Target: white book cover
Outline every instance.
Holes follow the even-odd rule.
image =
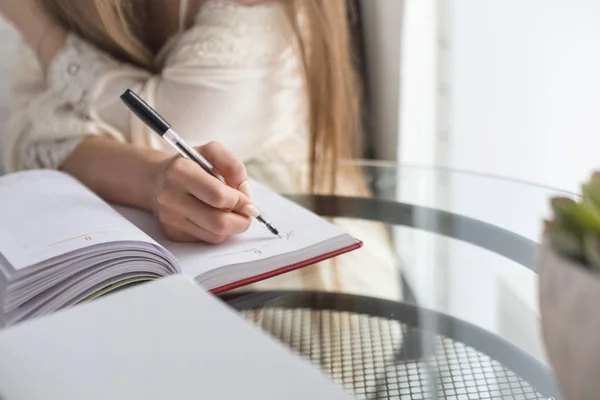
[[[119,292],[85,305],[26,322],[0,332],[0,399],[5,400],[117,400],[212,399],[231,400],[248,399],[305,400],[310,399],[349,400],[350,396],[323,375],[318,367],[301,358],[245,320],[222,302],[205,292],[192,279],[179,276],[164,279]]]

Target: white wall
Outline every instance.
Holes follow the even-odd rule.
[[[452,167],[531,181],[576,192],[580,183],[592,169],[600,167],[600,104],[600,2],[593,0],[508,0],[502,1],[480,0],[407,0],[405,28],[403,32],[401,132],[399,151],[403,162]]]
[[[593,168],[600,168],[600,15],[600,2],[596,0],[505,0],[501,1],[481,0],[452,0],[450,13],[451,23],[451,146],[449,150],[450,165],[458,168],[479,171],[532,181],[573,191],[578,190],[580,183]]]
[[[578,191],[580,183],[595,168],[600,168],[600,5],[597,0],[407,0],[403,37],[399,151],[402,163],[434,165],[534,182],[571,191]],[[482,257],[479,250],[422,235],[412,235],[412,242],[403,235],[398,245],[411,255],[411,249],[421,249],[406,266],[423,302],[459,315],[501,334],[542,358],[538,331],[524,323],[537,319],[536,276],[527,271],[510,265],[500,257]],[[542,218],[547,214],[547,200],[554,192],[526,188],[484,179],[479,183],[456,180],[447,181],[431,178],[431,182],[407,183],[400,196],[415,196],[414,202],[431,201],[431,206],[444,208],[503,227],[534,240],[539,239]],[[452,293],[469,293],[470,298],[455,298]],[[433,252],[444,255],[444,260],[431,260]],[[446,298],[431,290],[431,285],[439,291],[446,291]],[[479,263],[478,268],[468,272],[469,263]]]
[[[400,118],[399,127],[400,137],[398,143],[399,161],[409,164],[435,165],[441,162],[438,143],[440,123],[439,118],[441,98],[439,64],[443,55],[439,43],[440,29],[439,24],[440,2],[436,0],[405,0],[401,36],[401,53],[400,80],[399,85],[395,88],[400,94],[399,112]]]
[[[448,101],[443,104],[448,114],[448,140],[444,158],[439,159],[444,166],[528,181],[575,192],[593,169],[600,168],[600,66],[600,3],[596,0],[502,0],[450,0],[446,16],[449,21],[448,39],[450,50],[446,62],[448,69]],[[542,357],[538,325],[524,322],[537,320],[537,277],[517,269],[498,269],[505,262],[491,259],[485,268],[500,270],[500,276],[481,275],[477,284],[496,293],[480,310],[483,317],[485,308],[492,306],[497,310],[494,324],[504,336],[520,344],[538,357]],[[447,195],[452,207],[462,209],[470,215],[501,226],[537,241],[541,233],[541,218],[547,215],[547,201],[550,194],[542,191],[515,190],[513,196],[517,203],[510,206],[507,200],[483,203],[477,201],[479,188],[449,187]],[[450,258],[449,264],[456,264],[469,250],[461,249]],[[461,284],[473,278],[464,274],[460,279]]]

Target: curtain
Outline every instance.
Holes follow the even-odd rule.
[[[361,0],[348,0],[348,16],[352,42],[355,65],[358,75],[361,88],[361,108],[363,112],[362,117],[363,146],[362,153],[356,156],[367,159],[373,157],[373,145],[367,134],[368,108],[369,103],[367,97],[368,90],[367,69],[367,60],[365,46],[364,26],[362,20]]]

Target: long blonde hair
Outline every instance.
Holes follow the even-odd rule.
[[[311,169],[310,180],[312,190],[322,193],[335,191],[336,182],[340,177],[333,166],[339,161],[352,158],[360,147],[360,92],[354,66],[346,0],[280,0],[285,4],[292,27],[300,45],[304,64],[309,102],[310,152]],[[132,0],[39,0],[61,24],[119,59],[150,70],[155,70],[153,53],[148,42],[143,39],[143,22],[135,18]]]

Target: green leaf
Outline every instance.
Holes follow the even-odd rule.
[[[587,264],[596,269],[600,270],[600,235],[598,234],[588,233],[584,235],[583,244],[584,251]]]
[[[572,199],[566,198],[555,198],[551,199],[551,205],[554,215],[557,224],[567,229],[575,228],[568,225],[572,225],[570,217],[571,211],[576,204]]]
[[[597,213],[600,208],[600,175],[597,180],[591,180],[588,184],[583,186],[583,192],[584,200],[593,205]]]
[[[590,183],[582,185],[582,204],[587,207],[595,213],[600,215],[600,203],[597,202],[597,196],[593,193],[593,189]]]
[[[558,252],[564,256],[576,259],[580,261],[585,261],[585,256],[583,244],[579,237],[571,232],[561,228],[555,223],[551,221],[545,221],[545,226],[544,233],[549,238],[551,246]]]
[[[558,226],[574,233],[577,235],[583,235],[584,232],[590,231],[600,233],[600,214],[596,213],[592,208],[584,204],[580,204],[571,199],[565,198],[554,198],[551,202],[555,217],[555,221]]]

